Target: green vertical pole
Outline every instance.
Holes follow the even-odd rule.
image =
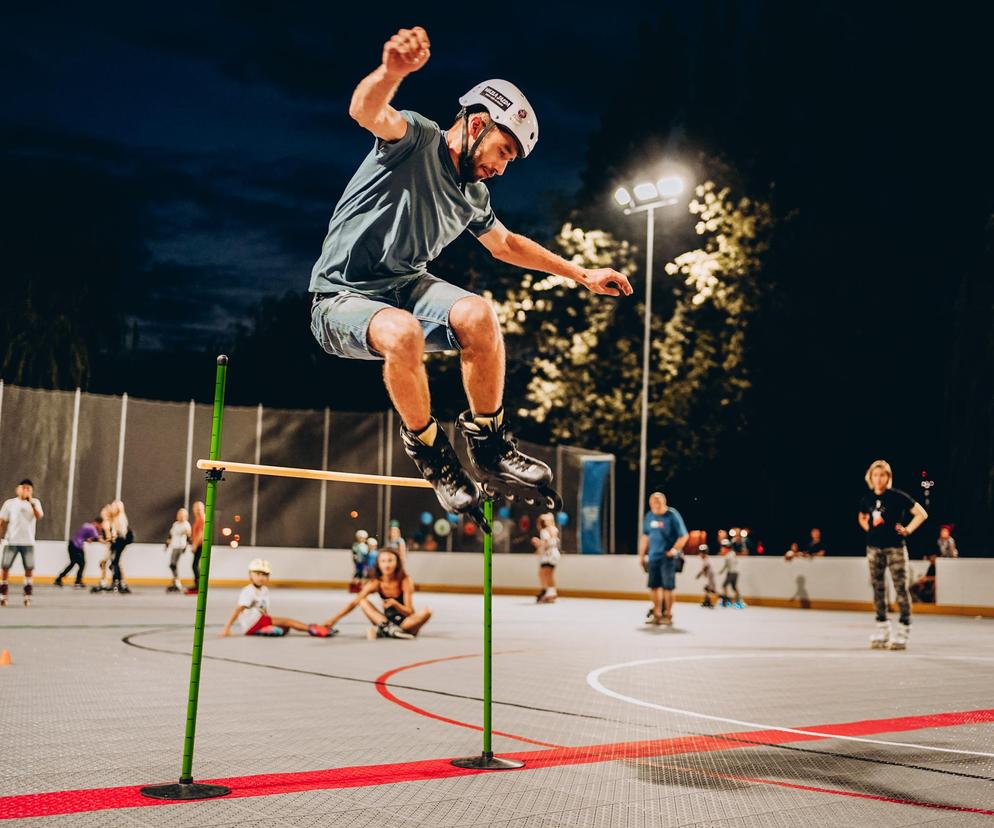
[[[484,502],[483,510],[486,527],[483,548],[484,553],[483,580],[484,611],[483,694],[483,750],[481,755],[477,756],[452,760],[451,764],[465,769],[499,770],[509,770],[524,767],[524,761],[494,756],[492,749],[492,551],[493,501],[487,497]]]
[[[484,734],[483,751],[485,756],[492,756],[492,560],[492,532],[484,532],[484,649],[483,662],[484,686],[483,693],[484,699],[483,722]],[[489,527],[493,527],[493,502],[489,498],[484,501],[484,518]]]
[[[200,679],[213,532],[214,514],[217,484],[221,481],[221,470],[214,468],[207,473],[204,531],[195,619],[192,657],[181,775],[177,785],[148,786],[140,790],[144,795],[162,799],[197,799],[222,796],[230,792],[229,787],[193,783],[192,769],[198,704]],[[220,354],[217,358],[217,364],[210,450],[209,459],[214,462],[220,458],[220,452],[228,357]]]

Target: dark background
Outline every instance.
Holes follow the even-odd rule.
[[[538,150],[492,187],[495,209],[507,226],[547,241],[565,219],[609,229],[641,246],[645,229],[613,208],[610,193],[648,160],[664,155],[697,170],[722,164],[742,192],[771,200],[777,225],[761,278],[770,286],[748,345],[753,387],[715,462],[667,474],[670,498],[693,526],[748,525],[775,554],[819,524],[834,553],[860,550],[854,512],[866,466],[879,456],[891,460],[898,486],[919,497],[923,471],[934,481],[930,520],[913,546],[919,554],[930,546],[940,523],[952,522],[963,552],[989,555],[994,509],[994,165],[986,116],[990,105],[989,12],[949,3],[914,12],[909,6],[710,0],[702,3],[421,6],[388,3],[342,10],[329,4],[219,3],[161,6],[101,2],[74,9],[47,3],[5,14],[0,53],[3,214],[4,305],[0,330],[4,380],[30,386],[73,388],[162,399],[209,399],[215,352],[230,350],[232,403],[380,411],[387,405],[377,367],[324,357],[309,335],[304,293],[333,205],[372,140],[346,116],[355,83],[378,64],[382,42],[401,26],[424,25],[433,41],[432,60],[404,83],[395,103],[448,124],[460,93],[485,77],[506,77],[525,89],[542,121]],[[471,240],[459,240],[433,270],[473,288],[518,274],[486,263]],[[658,218],[657,267],[686,248],[693,217],[676,212]],[[619,479],[619,544],[629,540],[634,477]],[[457,384],[432,389],[444,414],[459,406]]]

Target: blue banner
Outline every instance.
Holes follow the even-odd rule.
[[[579,551],[584,554],[603,554],[602,531],[602,507],[606,483],[610,472],[611,463],[609,459],[584,458],[581,462],[581,480],[579,530]]]

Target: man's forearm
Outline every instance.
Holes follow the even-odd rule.
[[[505,249],[496,257],[510,264],[527,269],[533,269],[568,278],[585,285],[583,268],[565,259],[524,236],[512,233],[508,235]]]
[[[403,78],[390,75],[382,64],[361,81],[356,88],[351,99],[349,110],[350,116],[361,124],[376,120],[393,98]]]

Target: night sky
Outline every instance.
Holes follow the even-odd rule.
[[[400,26],[424,25],[432,38],[433,57],[425,69],[407,79],[395,104],[419,110],[447,126],[458,110],[457,97],[482,78],[503,75],[523,86],[541,115],[541,151],[493,189],[497,209],[534,212],[548,191],[571,193],[579,186],[588,132],[597,124],[598,108],[612,92],[607,53],[632,37],[642,19],[635,3],[611,21],[613,47],[591,50],[604,24],[599,14],[571,4],[567,13],[515,5],[475,22],[469,9],[458,14],[412,13],[410,4],[377,4],[376,14],[334,9],[332,4],[237,3],[153,8],[127,3],[4,15],[5,149],[16,157],[47,160],[45,186],[58,193],[57,168],[64,164],[93,181],[89,209],[109,208],[129,216],[120,230],[122,246],[132,247],[141,284],[130,299],[145,347],[170,346],[224,329],[261,295],[305,288],[331,211],[349,177],[371,145],[371,137],[346,116],[354,84],[378,65],[383,42]]]
[[[853,3],[705,0],[699,3],[401,4],[264,3],[35,5],[5,12],[0,51],[2,161],[5,198],[2,247],[14,256],[3,278],[76,279],[100,284],[105,273],[125,274],[105,296],[138,331],[128,345],[148,354],[203,350],[223,342],[261,298],[305,290],[333,205],[373,140],[346,115],[354,85],[378,65],[383,42],[401,26],[423,25],[433,42],[427,68],[407,78],[394,102],[449,126],[463,91],[486,77],[506,77],[526,91],[541,120],[536,152],[492,185],[494,210],[509,225],[548,235],[574,210],[641,245],[643,233],[609,204],[617,179],[655,155],[722,160],[746,188],[771,199],[780,224],[767,275],[777,286],[755,330],[754,409],[742,451],[716,470],[723,515],[740,499],[755,522],[811,524],[829,500],[839,520],[859,491],[862,469],[878,455],[895,458],[908,489],[926,464],[943,490],[973,499],[972,515],[984,515],[994,496],[994,477],[982,457],[991,457],[991,259],[994,174],[990,136],[990,14],[953,3],[917,12],[905,6],[862,8]],[[679,252],[693,222],[686,215],[660,217],[659,264]],[[93,390],[123,391],[104,377]],[[798,502],[792,476],[810,490]]]

